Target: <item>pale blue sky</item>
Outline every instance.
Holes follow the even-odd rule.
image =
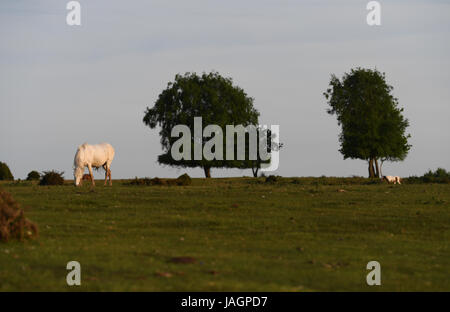
[[[376,68],[385,73],[410,123],[412,151],[403,163],[384,164],[384,174],[408,176],[441,166],[450,169],[450,60],[450,1],[382,1],[382,26],[370,28],[366,23],[366,1],[283,1],[277,0],[225,1],[215,0],[167,1],[140,1],[82,0],[82,26],[66,26],[66,1],[57,0],[0,0],[0,161],[7,162],[16,178],[25,178],[29,170],[64,170],[66,178],[71,178],[73,158],[77,145],[84,143],[110,142],[116,148],[116,157],[112,166],[113,178],[148,176],[173,177],[187,171],[191,176],[203,176],[202,169],[178,169],[159,166],[156,160],[161,151],[158,132],[145,127],[142,120],[146,106],[152,106],[158,95],[176,73],[218,70],[222,75],[230,76],[255,99],[255,106],[261,112],[260,123],[279,124],[281,141],[285,143],[277,173],[284,176],[346,176],[367,174],[366,163],[360,160],[344,160],[338,150],[338,126],[335,118],[326,114],[326,102],[322,94],[327,87],[331,72],[339,76],[356,66]],[[213,170],[213,176],[251,176],[251,170]]]

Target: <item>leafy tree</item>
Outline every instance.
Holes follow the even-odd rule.
[[[40,176],[39,172],[32,170],[34,171],[29,172],[27,176],[26,180],[31,181],[36,180],[40,180]]]
[[[331,75],[330,86],[324,94],[328,102],[329,108],[327,112],[332,115],[336,115],[338,123],[342,130],[339,137],[340,145],[340,151],[345,158],[360,159],[368,161],[369,167],[369,177],[380,177],[381,172],[378,161],[400,161],[405,159],[411,146],[408,142],[409,134],[405,134],[405,130],[409,125],[409,121],[402,116],[403,108],[398,108],[398,99],[392,95],[393,87],[386,83],[385,74],[375,70],[356,68],[345,74],[340,81],[335,75]]]
[[[0,162],[0,180],[14,180],[14,178],[7,164],[6,163]]]
[[[194,117],[202,117],[203,126],[215,124],[221,127],[225,131],[227,125],[241,125],[245,127],[249,125],[258,125],[259,112],[253,107],[253,99],[246,94],[242,88],[234,85],[231,78],[224,78],[216,72],[204,73],[200,76],[195,73],[187,73],[183,75],[177,74],[174,82],[169,82],[167,88],[162,91],[153,107],[146,110],[143,122],[152,129],[157,126],[161,127],[160,133],[162,146],[164,153],[158,157],[158,163],[178,167],[203,167],[206,177],[210,177],[210,169],[215,167],[226,168],[251,168],[256,165],[248,160],[227,160],[224,154],[224,160],[208,160],[203,157],[201,160],[194,160],[194,156],[189,160],[173,160],[170,150],[172,144],[179,139],[171,137],[172,128],[177,125],[186,125],[191,130],[192,154],[194,150]],[[203,146],[210,138],[203,138]],[[225,133],[223,134],[225,143]],[[225,147],[223,150],[225,155]]]

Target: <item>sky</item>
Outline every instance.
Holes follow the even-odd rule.
[[[419,175],[438,167],[450,168],[450,1],[423,0],[381,1],[381,26],[369,26],[366,22],[368,1],[356,0],[330,1],[266,0],[177,0],[145,1],[81,0],[81,26],[69,26],[66,22],[66,0],[0,0],[0,160],[8,164],[15,178],[24,179],[29,171],[60,170],[70,179],[73,175],[73,160],[77,147],[84,142],[92,143],[110,142],[117,152],[112,165],[112,178],[155,177],[175,177],[185,172],[194,177],[203,177],[201,168],[187,169],[162,166],[157,163],[157,156],[162,153],[158,129],[150,129],[141,122],[146,108],[153,106],[159,94],[178,73],[218,71],[221,75],[230,77],[253,98],[255,107],[260,113],[260,124],[280,125],[280,139],[284,146],[280,153],[279,169],[274,174],[285,176],[367,176],[367,163],[362,160],[343,159],[339,151],[338,137],[340,130],[335,117],[326,113],[327,103],[322,93],[327,89],[331,74],[341,76],[355,67],[375,68],[386,73],[387,82],[394,87],[393,91],[410,122],[411,150],[405,161],[383,164],[383,174],[404,176]],[[212,177],[251,176],[251,170],[212,169]],[[104,173],[99,172],[94,175],[100,179]]]

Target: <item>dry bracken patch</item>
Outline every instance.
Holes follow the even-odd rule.
[[[22,241],[26,239],[30,239],[38,237],[38,229],[36,225],[25,217],[23,209],[21,209],[19,205],[12,197],[9,193],[2,190],[0,190],[0,241],[8,241],[12,239],[17,239]]]

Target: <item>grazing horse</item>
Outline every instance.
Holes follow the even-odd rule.
[[[88,166],[91,181],[93,186],[95,186],[95,183],[92,171],[93,167],[97,169],[103,167],[105,171],[105,184],[106,186],[108,176],[109,178],[109,184],[112,185],[111,176],[111,172],[110,167],[115,154],[114,148],[108,143],[103,143],[95,145],[85,143],[78,147],[74,160],[74,180],[75,186],[80,185],[81,180],[83,176],[85,166]]]
[[[382,180],[389,182],[388,183],[398,184],[396,183],[401,184],[401,180],[399,176],[384,176],[383,175]]]

